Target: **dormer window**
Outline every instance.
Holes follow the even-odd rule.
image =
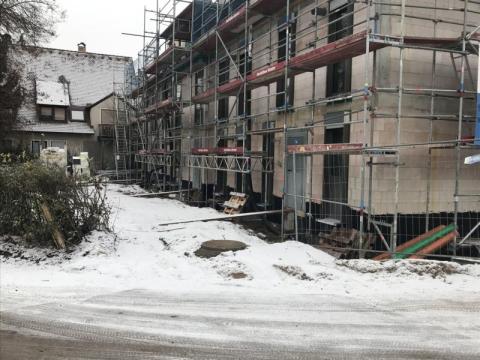
[[[40,106],[40,121],[60,121],[65,122],[66,120],[66,109],[62,107],[44,106]]]
[[[85,121],[85,115],[84,111],[78,110],[72,110],[71,113],[71,120],[74,121]]]
[[[69,92],[67,84],[63,82],[36,80],[36,102],[39,107],[39,115],[40,121],[60,121],[64,122],[67,120],[66,111],[67,107],[70,106]]]

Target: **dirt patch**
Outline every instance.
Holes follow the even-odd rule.
[[[11,257],[12,255],[13,257],[13,253],[12,253],[8,251],[0,250],[0,257],[3,258],[7,259]]]
[[[32,246],[28,246],[21,238],[15,237],[0,237],[0,260],[7,262],[26,262],[30,263],[54,265],[61,264],[72,259],[82,257],[89,257],[104,256],[115,250],[117,235],[110,233],[96,234],[82,242],[77,249],[64,252],[49,248],[40,248]]]
[[[226,262],[219,258],[212,259],[213,264],[211,268],[215,269],[218,274],[227,280],[233,279],[237,280],[244,279],[251,280],[252,278],[247,267],[243,263],[236,260],[230,260]]]
[[[301,268],[297,266],[287,265],[280,265],[274,264],[273,267],[292,277],[300,280],[309,281],[313,281],[313,278],[312,278],[305,273]]]
[[[46,248],[29,247],[21,238],[15,237],[0,237],[0,259],[12,261],[25,261],[38,264],[52,258],[61,258],[65,259],[70,257],[67,254]]]
[[[393,273],[401,275],[412,275],[425,276],[433,278],[443,278],[453,274],[468,274],[468,269],[456,263],[448,262],[417,260],[411,260],[407,261],[403,260],[393,260],[382,262],[367,260],[338,260],[336,264],[361,273]]]
[[[234,279],[244,279],[248,277],[248,275],[243,272],[233,272],[229,274],[230,277]]]

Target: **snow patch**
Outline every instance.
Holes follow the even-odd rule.
[[[224,221],[198,222],[168,226],[157,226],[163,222],[202,218],[218,215],[214,209],[190,207],[176,200],[166,199],[133,197],[127,194],[143,192],[142,188],[131,186],[108,185],[108,197],[113,209],[112,217],[114,233],[94,232],[73,253],[61,255],[52,250],[25,249],[25,257],[3,257],[1,268],[1,288],[11,294],[18,288],[57,288],[126,290],[131,289],[169,290],[189,292],[198,291],[217,293],[230,289],[253,292],[271,292],[281,294],[339,294],[359,297],[369,302],[390,298],[397,300],[403,298],[429,296],[433,293],[447,296],[463,294],[480,294],[478,283],[480,269],[478,265],[463,266],[456,264],[425,261],[395,261],[379,262],[364,260],[339,261],[327,254],[306,244],[291,241],[269,244],[241,225]],[[247,249],[236,252],[226,252],[207,260],[193,255],[203,242],[212,239],[238,240],[246,243]],[[12,251],[19,243],[0,241],[0,251]]]
[[[364,274],[372,274],[376,273],[391,274],[398,276],[413,276],[437,278],[445,278],[449,275],[456,274],[464,274],[474,276],[480,276],[478,272],[478,266],[461,265],[456,263],[450,262],[419,260],[411,260],[407,261],[403,260],[376,261],[364,260],[337,260],[336,264]]]
[[[42,105],[65,106],[70,106],[69,94],[66,84],[59,82],[54,81],[36,80],[36,88],[37,104]]]

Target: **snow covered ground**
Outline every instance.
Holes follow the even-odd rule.
[[[226,291],[232,288],[274,293],[345,294],[374,301],[380,298],[400,298],[440,296],[480,296],[480,266],[464,266],[424,261],[420,261],[413,265],[407,261],[378,263],[370,261],[338,261],[321,251],[304,244],[291,241],[274,244],[266,243],[249,230],[239,225],[225,221],[197,222],[179,225],[157,226],[163,222],[219,216],[217,211],[211,209],[190,207],[176,200],[136,198],[128,195],[142,190],[135,187],[124,187],[109,185],[109,197],[114,211],[112,217],[115,235],[106,233],[94,233],[73,253],[67,255],[68,260],[56,257],[46,258],[46,251],[38,254],[36,250],[28,250],[26,255],[41,260],[38,264],[30,260],[12,259],[2,260],[1,271],[2,307],[9,308],[8,296],[20,288],[64,288],[81,289],[96,288],[122,290],[136,288],[158,290],[191,291],[197,289],[204,291]],[[243,240],[248,246],[247,250],[225,253],[210,259],[198,258],[193,254],[205,240]],[[239,279],[233,278],[235,273],[245,273],[247,278]],[[39,299],[38,293],[33,297]]]
[[[205,349],[204,340],[221,338],[224,344],[233,339],[255,346],[255,327],[261,326],[259,333],[269,346],[286,345],[295,342],[310,349],[315,336],[306,338],[306,333],[322,331],[323,340],[335,326],[335,336],[342,338],[343,327],[347,323],[354,327],[368,326],[369,335],[361,335],[364,342],[350,345],[353,355],[356,349],[368,347],[373,338],[390,334],[393,342],[397,341],[395,324],[409,323],[413,332],[406,341],[405,349],[411,349],[416,340],[415,333],[425,339],[434,331],[443,336],[458,325],[457,334],[462,340],[459,345],[467,359],[480,342],[480,267],[425,261],[390,261],[382,263],[363,260],[338,261],[321,251],[304,244],[291,241],[274,244],[266,243],[249,230],[232,222],[216,221],[164,226],[157,225],[168,221],[219,216],[215,210],[193,208],[175,200],[138,198],[128,195],[139,188],[109,185],[108,195],[114,210],[112,218],[115,234],[96,232],[74,252],[61,257],[51,256],[49,251],[26,250],[25,259],[3,257],[0,269],[0,299],[4,328],[29,328],[28,336],[42,332],[54,333],[59,323],[47,326],[53,317],[63,324],[63,332],[68,322],[74,338],[79,341],[82,330],[72,330],[79,326],[106,327],[112,331],[137,331],[140,327],[146,337],[159,333],[170,338],[196,338],[195,344]],[[204,240],[243,240],[248,246],[247,250],[225,253],[210,259],[197,258],[194,254]],[[222,322],[216,316],[236,324],[238,339],[231,334],[223,338]],[[442,341],[435,339],[424,345],[428,351],[438,351]],[[171,324],[178,315],[196,318],[189,322]],[[11,249],[8,244],[0,243],[0,250],[7,252]],[[382,328],[383,321],[391,323],[390,331]],[[43,323],[42,328],[32,323],[33,317]],[[340,348],[343,344],[335,339],[331,346]],[[239,273],[246,274],[245,278],[237,278]],[[422,327],[425,320],[430,327]]]

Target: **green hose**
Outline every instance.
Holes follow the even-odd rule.
[[[451,224],[436,233],[417,243],[409,247],[394,255],[394,259],[403,259],[413,254],[439,239],[455,230],[455,224]]]

